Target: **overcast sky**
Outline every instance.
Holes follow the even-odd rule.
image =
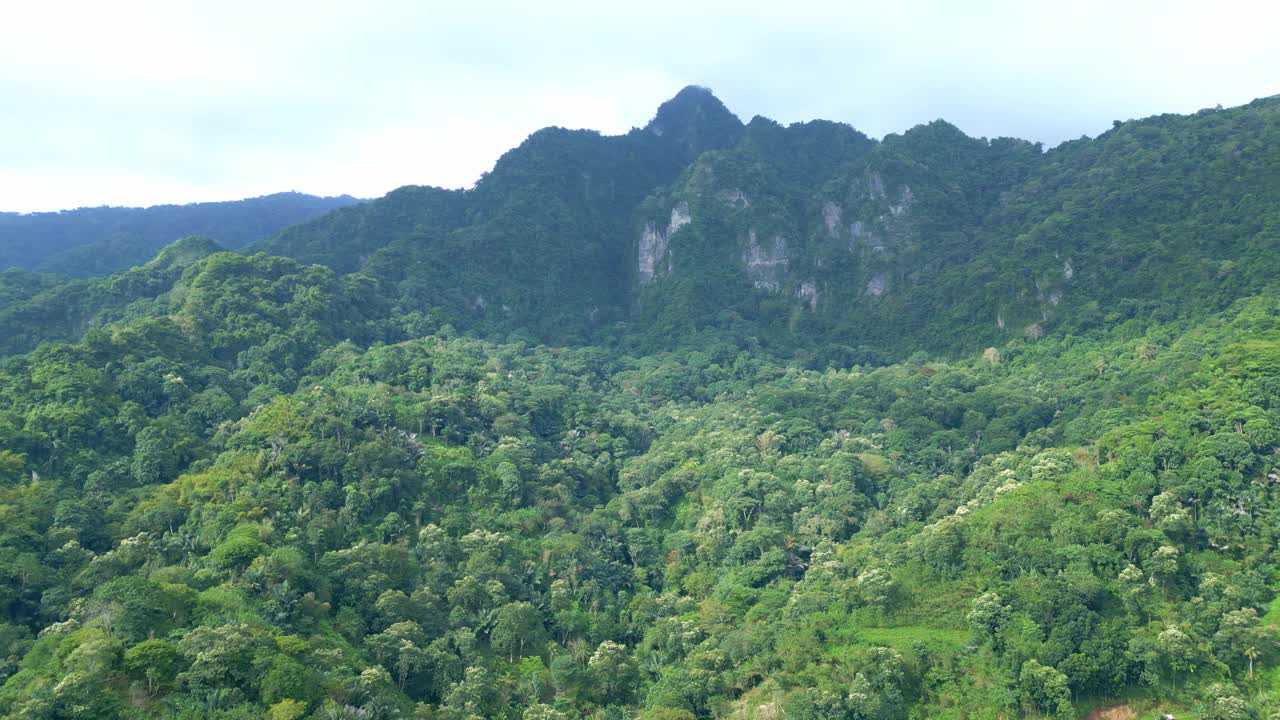
[[[1050,144],[1106,130],[1113,120],[1241,103],[1280,92],[1280,5],[1269,0],[1052,2],[1019,1],[672,2],[515,2],[422,0],[274,2],[270,0],[14,2],[0,12],[0,210],[35,211],[94,205],[141,205],[241,198],[285,190],[375,197],[403,184],[468,186],[507,149],[541,126],[587,127],[613,134],[647,123],[658,105],[688,83],[709,86],[744,121],[757,114],[788,122],[819,118],[844,121],[877,138],[942,116],[974,136],[1017,136]]]

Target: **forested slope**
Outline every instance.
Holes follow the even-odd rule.
[[[179,712],[221,717],[415,713],[445,717],[613,713],[833,717],[1013,717],[1025,712],[1073,716],[1072,706],[1120,697],[1268,707],[1276,640],[1264,617],[1273,598],[1280,305],[1269,292],[1197,323],[1128,323],[1086,338],[1020,339],[978,355],[847,370],[806,371],[745,351],[663,353],[637,359],[593,348],[557,349],[438,336],[364,350],[379,322],[348,311],[373,307],[369,285],[280,259],[217,253],[195,261],[151,314],[9,360],[0,379],[4,479],[5,675],[0,711],[19,717],[101,717]]]
[[[1280,704],[1280,523],[1280,291],[1268,269],[1275,238],[1274,100],[1232,110],[1125,123],[1101,137],[1044,152],[1022,141],[977,141],[940,122],[875,142],[837,123],[740,123],[702,90],[676,97],[647,128],[619,138],[553,129],[536,135],[469,192],[409,188],[282,233],[264,247],[304,258],[228,252],[209,240],[182,239],[136,269],[81,282],[13,271],[0,278],[0,656],[0,718],[67,718],[798,719],[1079,718],[1095,707],[1214,720],[1271,720]]]
[[[212,238],[231,250],[278,233],[283,228],[315,217],[337,208],[360,202],[351,196],[321,197],[289,192],[237,201],[154,206],[146,208],[100,207],[41,213],[0,213],[0,269],[17,268],[82,278],[111,274],[147,262],[156,252],[181,236],[203,236]]]
[[[875,141],[845,125],[821,121],[783,126],[758,116],[744,126],[705,89],[688,88],[666,105],[646,128],[616,137],[554,128],[540,131],[505,156],[471,191],[407,189],[289,230],[255,248],[374,277],[417,335],[446,325],[499,340],[515,332],[536,342],[618,344],[637,354],[753,338],[774,354],[814,356],[814,365],[904,359],[915,351],[966,352],[1028,334],[1087,331],[1130,318],[1165,320],[1224,310],[1233,300],[1258,292],[1274,278],[1280,227],[1280,100],[1269,98],[1236,108],[1123,122],[1095,139],[1080,139],[1049,150],[1023,140],[971,138],[942,120]]]

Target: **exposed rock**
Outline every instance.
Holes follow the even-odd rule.
[[[842,216],[842,210],[840,206],[828,200],[823,207],[822,211],[824,223],[831,238],[838,239],[840,235]]]
[[[878,234],[874,226],[862,220],[856,220],[848,225],[850,239],[849,246],[850,251],[856,250],[860,244],[874,251],[881,251],[885,249],[883,239]]]
[[[652,284],[660,267],[665,263],[665,272],[671,272],[671,255],[669,251],[669,241],[679,229],[692,221],[688,204],[682,201],[673,208],[668,226],[665,230],[659,230],[653,222],[646,223],[640,239],[638,251],[638,278],[642,286]]]
[[[879,173],[871,173],[868,180],[869,188],[869,197],[876,200],[885,198],[886,196],[883,178]]]
[[[1073,278],[1074,274],[1074,269],[1070,260],[1068,260],[1064,263],[1063,274],[1064,278],[1069,280]]]
[[[671,217],[667,233],[669,239],[678,230],[691,222],[690,210],[687,202],[682,201],[675,206],[672,210]]]
[[[890,211],[893,216],[899,216],[908,211],[914,202],[914,194],[909,186],[904,185],[896,204],[890,204]]]
[[[640,240],[638,254],[638,273],[639,281],[642,286],[651,284],[655,277],[657,265],[667,255],[667,235],[658,231],[652,221],[644,226]]]
[[[781,278],[788,265],[786,240],[780,235],[775,236],[769,243],[761,244],[754,229],[750,229],[748,235],[748,246],[743,256],[743,260],[754,287],[774,291],[779,290]]]
[[[867,294],[876,297],[883,295],[888,286],[888,280],[885,273],[877,273],[867,282],[866,289]]]
[[[819,299],[819,294],[813,281],[807,281],[802,283],[797,292],[797,296],[803,300],[807,300],[810,310],[815,312]]]

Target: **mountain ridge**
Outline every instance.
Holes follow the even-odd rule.
[[[0,267],[85,277],[108,274],[143,264],[165,245],[181,237],[196,235],[215,237],[229,248],[236,249],[288,226],[341,206],[363,202],[351,196],[319,197],[296,192],[282,192],[242,200],[132,207],[97,206],[50,212],[22,213],[0,212]]]
[[[337,249],[350,234],[327,228],[323,217],[253,247],[353,272],[369,261],[369,273],[394,285],[423,280],[437,301],[402,295],[402,304],[494,338],[517,330],[546,342],[597,342],[617,323],[638,324],[649,345],[664,337],[668,346],[706,333],[757,336],[774,345],[804,346],[819,337],[903,358],[914,347],[946,352],[969,349],[972,337],[987,341],[1053,326],[1076,327],[1092,303],[1117,304],[1141,300],[1111,278],[1094,282],[1095,266],[1084,269],[1093,297],[1071,292],[1083,279],[1064,283],[1065,247],[1021,243],[1025,269],[1007,268],[1009,238],[1043,236],[1045,218],[1068,217],[1045,202],[1069,208],[1093,206],[1093,216],[1074,219],[1088,236],[1120,220],[1095,177],[1128,175],[1133,188],[1156,195],[1169,181],[1134,170],[1130,150],[1160,134],[1178,166],[1164,171],[1196,173],[1206,201],[1184,211],[1209,213],[1209,198],[1224,208],[1238,189],[1207,180],[1216,162],[1238,175],[1269,166],[1270,158],[1238,153],[1213,159],[1195,136],[1232,129],[1261,149],[1275,125],[1275,101],[1260,100],[1237,108],[1186,116],[1164,115],[1121,124],[1094,139],[1072,141],[1046,151],[1040,144],[1009,138],[970,138],[952,124],[936,120],[875,141],[843,123],[814,121],[783,126],[758,116],[744,126],[706,88],[689,87],[662,105],[646,128],[611,137],[588,131],[542,130],[506,154],[475,187],[456,196],[460,208],[447,217],[377,218],[379,200],[362,207],[369,242],[347,258],[302,250],[318,236]],[[678,328],[645,310],[659,305],[700,308]],[[1130,276],[1148,283],[1175,271],[1167,254]],[[971,276],[999,266],[1000,286],[970,297]],[[391,276],[381,276],[379,251],[398,257]],[[402,268],[418,264],[441,270],[411,279]],[[769,277],[752,277],[748,257],[771,268]],[[678,202],[702,208],[687,218],[672,216]],[[1193,257],[1208,247],[1184,238],[1181,247]],[[736,210],[715,199],[724,196],[753,204]],[[934,286],[950,298],[945,308],[931,301]],[[498,260],[488,271],[472,261],[481,255]],[[1051,261],[1059,268],[1058,278],[1026,276],[1045,273]],[[682,266],[693,273],[693,284],[676,279]],[[1270,195],[1274,186],[1260,177],[1255,184]],[[645,252],[661,247],[664,258],[640,257]],[[1245,240],[1230,230],[1222,235],[1238,245]],[[1204,223],[1226,222],[1218,211]],[[696,263],[682,265],[680,252]]]

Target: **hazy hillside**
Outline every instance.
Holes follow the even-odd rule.
[[[183,236],[206,236],[233,250],[278,232],[281,228],[311,219],[330,210],[360,202],[353,197],[318,197],[290,192],[236,201],[157,206],[145,208],[96,207],[47,213],[0,213],[0,269],[13,267],[83,277],[110,274],[145,262],[164,246]]]

